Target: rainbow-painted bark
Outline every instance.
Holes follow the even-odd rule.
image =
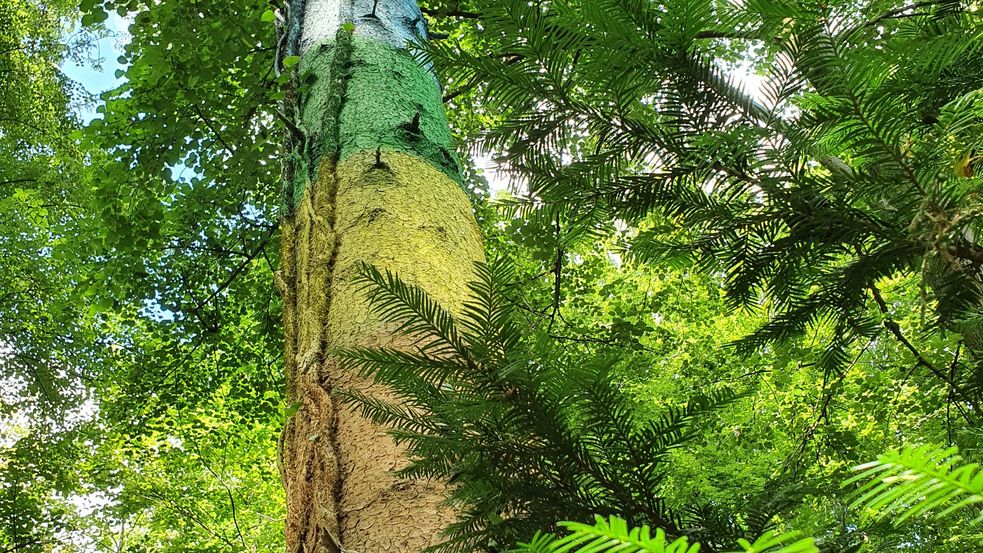
[[[294,1],[285,32],[286,55],[299,56],[295,92],[286,111],[293,120],[284,194],[287,212],[282,223],[282,269],[277,280],[284,297],[285,357],[288,403],[300,405],[285,426],[281,446],[281,464],[288,505],[286,535],[288,552],[379,551],[414,552],[434,543],[453,513],[443,506],[443,483],[399,482],[390,473],[405,463],[402,450],[380,429],[334,399],[333,389],[349,386],[383,397],[387,392],[340,370],[331,353],[334,348],[360,346],[409,346],[371,314],[363,297],[349,281],[358,262],[366,262],[398,272],[403,279],[418,284],[452,310],[463,302],[473,261],[483,258],[479,231],[462,188],[438,86],[432,74],[407,49],[408,42],[426,34],[422,16],[413,0],[307,0],[306,5]]]

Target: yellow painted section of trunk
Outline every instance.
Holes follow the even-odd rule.
[[[368,152],[343,160],[338,168],[336,225],[340,238],[336,261],[327,335],[331,347],[379,346],[408,347],[410,341],[393,336],[393,328],[382,324],[370,310],[364,296],[351,281],[358,264],[363,262],[394,271],[407,281],[418,285],[452,312],[459,312],[468,293],[467,284],[472,278],[473,262],[484,259],[480,234],[468,198],[457,183],[422,159],[402,152],[382,152],[382,166],[377,165],[374,152]],[[354,551],[416,552],[439,541],[440,532],[453,519],[453,512],[440,505],[446,496],[443,483],[396,481],[389,473],[405,465],[403,453],[385,432],[344,404],[337,407],[337,443],[342,444],[339,457],[341,471],[340,520],[344,548]],[[387,392],[349,374],[336,374],[336,384],[385,398]]]
[[[457,183],[422,158],[396,151],[382,151],[379,163],[374,152],[356,153],[336,165],[323,160],[316,181],[307,187],[296,211],[284,221],[283,271],[280,279],[284,288],[288,397],[302,405],[285,428],[282,454],[288,499],[298,518],[287,522],[287,540],[289,551],[332,551],[332,539],[351,552],[416,552],[439,541],[440,531],[453,519],[453,512],[440,504],[446,496],[443,483],[396,481],[391,473],[406,464],[403,452],[382,429],[331,397],[336,387],[351,387],[384,398],[387,391],[341,371],[331,355],[332,349],[362,346],[410,347],[412,341],[395,336],[393,327],[380,322],[351,278],[362,261],[398,273],[405,281],[417,284],[453,313],[461,310],[475,261],[484,260],[481,238],[468,198]]]
[[[374,331],[378,325],[361,294],[355,293],[350,279],[361,261],[398,273],[403,280],[419,285],[448,310],[457,311],[468,295],[467,283],[472,280],[474,262],[484,259],[480,231],[474,219],[471,204],[460,186],[426,161],[410,154],[382,151],[382,168],[376,167],[374,152],[366,152],[343,161],[339,164],[336,215],[336,228],[341,238],[336,266],[329,334],[333,348],[368,344],[359,339],[363,329]]]

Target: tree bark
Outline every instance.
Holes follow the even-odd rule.
[[[334,389],[350,386],[384,398],[386,391],[341,370],[332,355],[333,348],[363,346],[412,347],[372,315],[364,298],[350,280],[360,261],[398,272],[403,279],[419,285],[453,311],[461,306],[474,261],[483,259],[480,234],[461,180],[436,79],[406,48],[409,42],[426,36],[424,20],[414,0],[294,0],[284,21],[281,58],[286,71],[297,62],[293,89],[284,104],[284,118],[288,121],[287,156],[284,169],[286,214],[282,222],[282,267],[277,280],[284,299],[285,363],[288,403],[297,409],[287,420],[281,440],[281,473],[287,496],[286,544],[288,552],[336,552],[418,551],[435,543],[454,513],[443,504],[444,483],[396,480],[391,473],[405,464],[403,452],[385,432],[334,399]]]

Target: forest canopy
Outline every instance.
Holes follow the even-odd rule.
[[[334,346],[324,361],[387,390],[382,397],[357,386],[329,388],[331,409],[350,409],[386,429],[407,455],[393,477],[403,486],[440,481],[451,518],[433,551],[966,552],[983,546],[983,181],[983,10],[976,1],[596,0],[420,0],[422,32],[395,59],[434,71],[455,152],[426,142],[443,119],[424,102],[403,108],[395,140],[366,148],[364,175],[403,174],[404,147],[433,150],[427,171],[462,185],[483,238],[484,259],[454,269],[470,276],[450,301],[398,271],[360,262],[345,276],[394,340]],[[284,551],[292,465],[284,460],[284,427],[310,407],[292,389],[291,312],[298,304],[288,268],[291,221],[306,209],[293,181],[322,178],[310,152],[348,123],[331,95],[344,74],[353,99],[368,59],[358,22],[341,24],[331,49],[330,80],[320,81],[293,26],[302,0],[0,0],[0,552],[143,551]],[[89,90],[68,66],[114,69],[117,84],[105,91]],[[335,226],[341,176],[310,225]],[[416,247],[423,268],[438,254],[403,236],[389,236],[393,249]],[[311,105],[340,114],[316,130],[310,122]],[[363,18],[380,18],[400,2],[379,0]],[[315,158],[345,167],[347,149]],[[358,221],[388,217],[384,209],[365,207]],[[333,541],[317,551],[350,550]]]

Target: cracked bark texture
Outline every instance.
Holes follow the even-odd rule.
[[[474,261],[483,259],[480,233],[464,193],[436,79],[406,48],[408,41],[426,37],[421,13],[413,0],[295,0],[284,20],[282,55],[301,57],[285,110],[294,120],[284,169],[286,213],[282,222],[282,268],[276,280],[284,298],[285,362],[288,404],[297,411],[287,418],[281,441],[281,474],[287,495],[286,543],[288,553],[415,552],[435,543],[454,513],[442,503],[445,497],[443,482],[399,481],[391,473],[406,463],[403,449],[396,446],[386,432],[336,400],[333,390],[348,386],[384,398],[387,391],[340,369],[331,351],[358,346],[412,347],[376,318],[350,278],[361,261],[397,272],[404,280],[418,284],[453,312],[461,309]]]

